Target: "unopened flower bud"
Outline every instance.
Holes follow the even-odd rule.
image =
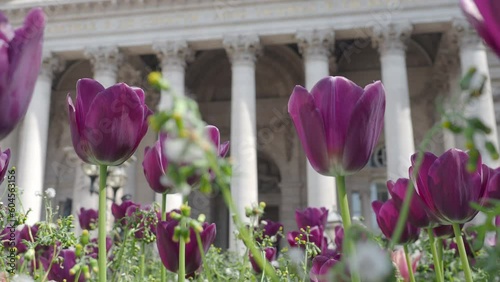
[[[197,221],[202,223],[205,222],[206,218],[207,217],[203,214],[201,214],[199,215],[197,220],[199,220]]]
[[[75,275],[79,272],[81,268],[80,264],[76,264],[73,268],[71,268],[69,272],[70,274],[70,275],[74,276]]]
[[[88,265],[83,265],[82,267],[82,271],[84,275],[85,279],[88,279],[86,280],[90,279],[91,275],[90,277],[90,273]]]
[[[88,244],[89,242],[89,231],[85,229],[82,231],[82,235],[80,237],[80,243],[84,246]]]
[[[81,244],[77,244],[75,247],[75,253],[76,257],[81,257],[83,254],[83,246]]]
[[[35,250],[32,248],[31,248],[25,253],[24,258],[28,261],[32,261],[35,256]]]
[[[191,207],[187,206],[189,205],[184,204],[182,206],[181,204],[180,210],[182,215],[186,217],[189,217],[191,213]]]

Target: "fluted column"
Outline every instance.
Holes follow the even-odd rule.
[[[334,31],[329,29],[327,30],[319,30],[299,31],[296,36],[300,52],[302,53],[304,60],[306,88],[310,91],[317,82],[323,78],[329,75],[329,61],[334,41]],[[336,191],[335,178],[322,175],[316,172],[307,160],[307,202],[309,207],[325,207],[331,211],[337,211],[337,196]]]
[[[43,56],[42,66],[36,82],[31,103],[28,108],[27,112],[20,128],[19,138],[20,142],[19,148],[18,171],[18,185],[23,191],[21,199],[25,211],[31,209],[28,219],[28,224],[33,224],[41,219],[42,205],[42,197],[36,195],[43,194],[44,184],[45,167],[50,111],[50,106],[53,76],[56,71],[62,70],[63,65],[59,59],[51,54],[47,53]]]
[[[117,46],[100,46],[98,47],[90,47],[86,48],[85,52],[85,56],[89,59],[92,65],[94,74],[94,79],[100,83],[106,88],[111,86],[117,83],[118,71],[119,65],[123,62],[123,57],[119,50]]]
[[[244,36],[239,35],[225,37],[223,42],[232,65],[232,88],[231,111],[231,157],[234,163],[233,168],[233,175],[231,181],[231,190],[234,201],[238,209],[240,216],[245,220],[245,208],[257,203],[258,199],[257,148],[256,141],[256,89],[255,68],[256,56],[259,50],[259,39],[257,35],[248,35]],[[234,225],[231,221],[230,230],[230,240],[229,245],[231,250],[241,250],[243,247],[240,241],[236,242],[233,234],[235,229]]]
[[[186,62],[191,60],[193,57],[193,53],[186,41],[180,40],[178,41],[171,41],[155,43],[152,48],[157,52],[158,59],[160,60],[163,78],[168,80],[171,90],[169,91],[162,90],[161,97],[158,107],[159,111],[170,109],[172,107],[173,99],[173,95],[185,96],[185,72]],[[166,206],[168,210],[181,208],[180,207],[183,201],[182,193],[175,194],[169,194],[167,197],[167,202]],[[162,194],[156,194],[156,202],[161,203]]]
[[[406,41],[411,37],[412,26],[408,23],[400,23],[396,24],[390,24],[384,27],[377,26],[373,31],[373,41],[378,47],[380,54],[382,78],[386,93],[385,132],[387,159],[387,178],[395,180],[401,177],[407,177],[410,164],[410,156],[415,152],[414,143],[410,104],[406,60]]]
[[[496,167],[500,165],[500,161],[492,159],[485,148],[484,143],[488,141],[492,142],[498,150],[498,139],[493,97],[486,50],[482,40],[465,19],[456,19],[453,23],[453,33],[459,50],[462,74],[467,73],[469,69],[473,67],[477,69],[477,75],[483,75],[487,78],[485,82],[481,96],[473,100],[468,106],[465,114],[470,117],[476,117],[480,119],[491,129],[491,133],[486,136],[476,138],[476,144],[481,154],[484,163],[492,167]]]

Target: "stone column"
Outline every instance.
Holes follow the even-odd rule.
[[[373,41],[378,47],[380,54],[382,78],[386,93],[385,132],[387,159],[387,178],[394,180],[401,177],[407,177],[410,164],[410,156],[415,152],[408,83],[406,61],[406,41],[411,37],[412,26],[408,23],[400,23],[398,24],[390,24],[384,27],[376,26],[373,31]]]
[[[154,43],[153,48],[157,53],[158,59],[160,60],[163,78],[169,81],[171,89],[170,91],[162,90],[161,97],[158,107],[158,111],[167,110],[171,108],[173,104],[173,95],[185,96],[185,74],[186,62],[193,59],[193,52],[188,46],[187,42],[183,40],[171,41]],[[167,202],[166,206],[168,210],[179,209],[183,202],[183,197],[181,193],[167,195]],[[162,194],[156,194],[155,196],[156,202],[161,204],[162,198]]]
[[[232,88],[231,111],[231,157],[233,160],[233,176],[231,180],[231,190],[234,201],[238,209],[239,214],[245,221],[245,208],[258,203],[258,197],[257,147],[256,142],[256,91],[255,64],[260,42],[257,35],[235,36],[228,36],[224,38],[223,43],[232,65]],[[231,220],[229,245],[231,250],[240,251],[243,247],[241,241],[236,242],[234,235],[235,227]]]
[[[86,48],[85,52],[85,56],[89,59],[93,67],[94,79],[101,83],[105,88],[109,87],[117,83],[118,71],[119,65],[123,62],[123,57],[119,50],[117,46],[100,46],[96,47],[90,47]]]
[[[487,126],[491,129],[491,133],[486,136],[475,138],[476,144],[481,154],[484,163],[494,168],[500,165],[500,161],[492,159],[486,150],[484,144],[487,141],[493,142],[498,151],[498,139],[491,83],[489,70],[486,50],[482,40],[465,19],[458,19],[453,22],[453,33],[459,50],[462,73],[463,76],[470,68],[475,67],[477,71],[476,75],[484,75],[487,79],[484,84],[483,92],[480,97],[473,99],[466,109],[466,115],[470,117],[477,117]]]
[[[49,53],[43,55],[42,66],[35,85],[32,99],[24,119],[20,128],[19,139],[20,143],[19,147],[18,174],[18,184],[23,193],[20,197],[25,211],[31,210],[28,217],[28,224],[33,224],[41,219],[42,207],[42,197],[40,197],[44,189],[45,166],[50,115],[50,107],[53,77],[55,72],[62,70],[63,65],[57,57]]]
[[[330,67],[329,61],[334,41],[334,31],[329,29],[327,30],[320,30],[300,31],[295,35],[298,43],[299,49],[303,56],[305,69],[306,88],[310,91],[317,82],[323,78],[329,76],[329,71]],[[331,211],[337,211],[337,196],[336,191],[335,178],[321,175],[315,171],[307,160],[307,204],[311,207],[325,207]]]

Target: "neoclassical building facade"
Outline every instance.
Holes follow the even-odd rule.
[[[375,226],[370,204],[372,200],[388,198],[384,181],[407,176],[410,156],[432,126],[441,120],[435,105],[446,106],[460,91],[458,85],[461,75],[472,66],[489,77],[481,98],[467,110],[467,114],[477,115],[494,129],[489,139],[498,144],[496,121],[500,118],[500,62],[485,47],[463,18],[456,0],[221,0],[217,1],[185,0],[10,0],[0,5],[14,25],[18,25],[30,7],[42,6],[48,15],[42,68],[36,85],[32,103],[24,120],[8,138],[0,142],[2,149],[9,147],[13,150],[12,164],[17,166],[18,185],[22,190],[23,206],[31,208],[31,223],[43,217],[41,198],[35,195],[52,186],[57,192],[54,202],[59,205],[61,214],[75,214],[82,207],[97,207],[97,196],[90,193],[90,180],[72,149],[66,102],[68,93],[74,97],[78,78],[91,77],[108,86],[121,82],[145,88],[149,108],[159,110],[169,106],[171,93],[161,93],[149,87],[145,79],[149,71],[158,70],[168,79],[176,94],[189,96],[198,101],[204,120],[220,128],[223,140],[231,140],[231,156],[235,165],[231,187],[235,201],[240,209],[260,201],[267,202],[267,218],[281,221],[289,231],[294,228],[294,210],[308,206],[324,206],[335,212],[337,205],[334,179],[318,175],[308,163],[287,112],[288,99],[295,85],[304,85],[309,89],[320,79],[328,75],[344,76],[363,86],[375,80],[383,80],[387,101],[384,133],[369,164],[360,172],[347,178],[348,192],[352,212],[371,228]],[[146,205],[156,199],[145,180],[141,165],[144,149],[155,141],[155,133],[150,130],[131,161],[123,169],[128,180],[118,192]],[[218,244],[226,247],[231,228],[228,212],[219,196],[207,196],[194,192],[188,199],[196,213],[205,213],[209,221],[218,223]],[[445,131],[430,139],[429,150],[439,154],[449,147],[461,146],[461,141]],[[170,207],[179,205],[179,197],[171,196]],[[487,164],[498,166],[492,159],[484,158]]]

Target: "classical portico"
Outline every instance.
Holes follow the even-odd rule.
[[[92,77],[107,87],[121,81],[145,88],[149,108],[160,110],[170,107],[172,95],[188,95],[199,102],[202,115],[208,123],[219,127],[223,140],[231,140],[231,156],[235,165],[230,188],[241,215],[246,207],[264,200],[268,203],[267,218],[282,221],[287,231],[294,228],[294,209],[309,206],[325,206],[335,212],[337,205],[334,178],[318,175],[308,163],[287,113],[286,105],[294,85],[303,85],[310,90],[317,81],[326,75],[342,75],[363,86],[376,80],[383,80],[387,101],[384,133],[367,167],[359,173],[347,178],[348,194],[353,214],[373,226],[370,201],[387,197],[385,180],[407,176],[409,158],[427,131],[439,119],[431,113],[436,98],[456,90],[457,76],[448,75],[443,81],[449,87],[439,88],[435,78],[445,57],[454,58],[461,64],[448,65],[447,74],[473,65],[489,77],[487,53],[475,35],[457,21],[462,17],[455,0],[406,0],[391,4],[387,1],[375,0],[261,1],[228,1],[224,6],[217,1],[176,1],[164,0],[79,2],[62,0],[54,2],[16,1],[0,6],[17,25],[30,6],[43,5],[49,17],[44,48],[46,55],[31,106],[20,128],[0,144],[11,146],[19,169],[19,182],[25,206],[35,210],[30,216],[33,222],[42,215],[41,198],[34,196],[50,186],[57,190],[56,202],[75,212],[80,206],[97,207],[97,197],[89,192],[90,181],[81,168],[81,162],[71,152],[71,138],[67,121],[65,99],[69,91],[74,98],[77,78]],[[206,213],[207,220],[218,223],[218,245],[237,249],[230,238],[233,230],[219,196],[210,197],[194,194],[189,199],[195,213]],[[121,194],[131,194],[136,202],[149,203],[155,200],[155,195],[147,186],[141,166],[144,149],[157,139],[155,132],[148,132],[127,169],[127,183]],[[492,85],[500,85],[500,71],[495,71],[486,86],[484,95],[470,110],[470,114],[478,115],[496,131],[487,139],[498,145]],[[160,70],[171,86],[171,92],[160,93],[148,86],[145,77],[152,70]],[[436,153],[454,142],[453,136],[445,135],[434,138]],[[178,207],[183,199],[179,195],[170,197],[169,208]],[[446,53],[455,41],[459,51]],[[500,62],[493,69],[500,69]]]

